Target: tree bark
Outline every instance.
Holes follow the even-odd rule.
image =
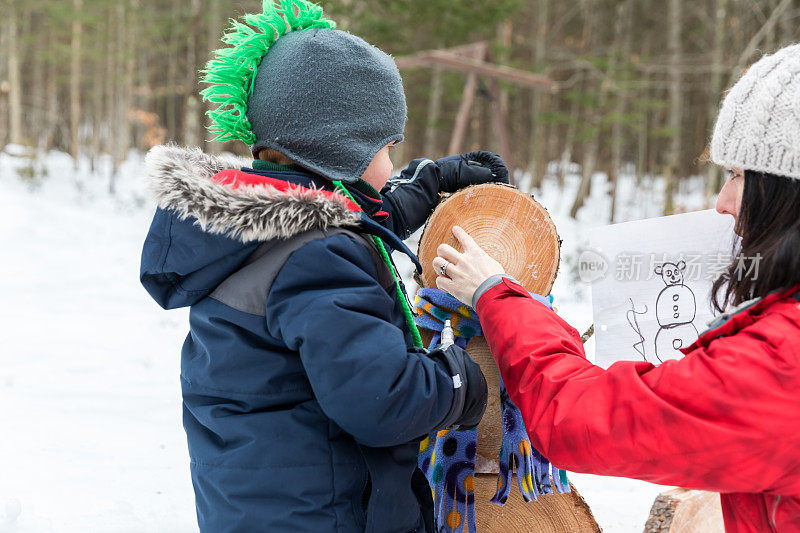
[[[614,119],[612,129],[612,157],[610,173],[610,189],[611,203],[609,219],[610,223],[614,223],[616,219],[617,191],[618,178],[621,171],[623,144],[624,146],[622,115],[627,111],[629,94],[626,83],[619,80],[616,58],[612,63],[612,79],[616,79],[617,87],[615,93]],[[615,41],[619,44],[622,58],[624,62],[630,61],[632,34],[632,14],[634,7],[634,0],[629,0],[618,4],[616,13],[615,30]]]
[[[109,179],[109,193],[114,194],[116,190],[116,181],[120,165],[126,159],[130,145],[130,120],[128,114],[130,109],[131,95],[131,87],[133,79],[134,57],[134,38],[133,21],[138,0],[130,0],[126,2],[117,3],[118,24],[117,33],[119,37],[119,43],[117,51],[117,69],[122,71],[121,83],[117,90],[115,116],[117,128],[113,153],[113,167]]]
[[[46,73],[47,80],[46,83],[46,110],[44,140],[44,146],[43,150],[45,153],[51,150],[55,143],[59,117],[58,113],[59,111],[58,90],[56,69],[51,66]],[[49,31],[42,37],[45,41],[45,49],[51,52],[55,46],[55,39]]]
[[[74,13],[72,23],[70,75],[70,153],[73,158],[74,168],[77,170],[79,164],[80,144],[81,94],[81,77],[82,69],[81,54],[83,30],[83,25],[81,19],[83,8],[83,0],[73,0],[73,9]]]
[[[119,6],[109,6],[107,15],[106,34],[107,49],[105,56],[105,70],[107,74],[104,79],[104,128],[105,132],[102,150],[113,157],[115,153],[116,133],[120,126],[115,119],[115,79],[117,75],[117,68],[118,50],[121,45],[117,33],[119,10]]]
[[[546,154],[547,138],[545,127],[541,122],[541,116],[544,110],[543,96],[540,90],[534,88],[532,98],[531,109],[531,134],[530,139],[531,161],[529,170],[532,175],[532,187],[537,189],[541,187],[547,160]],[[549,14],[550,0],[539,0],[537,15],[537,24],[533,58],[534,67],[538,72],[543,66],[546,55],[546,42],[549,20]]]
[[[574,150],[575,139],[579,117],[579,108],[577,103],[574,99],[570,104],[570,114],[569,122],[566,129],[565,138],[561,155],[561,160],[559,166],[559,189],[564,190],[566,176],[569,171],[569,167],[572,162],[572,154]]]
[[[636,163],[635,167],[637,189],[641,186],[643,177],[649,170],[648,162],[649,140],[649,112],[646,105],[639,108],[638,110],[640,114],[637,127],[636,154]],[[651,91],[649,84],[651,74],[647,71],[641,73],[642,78],[642,82],[636,96],[640,102],[647,102]],[[652,32],[645,31],[643,36],[644,42],[641,47],[641,53],[643,58],[648,58],[651,52],[652,44]],[[645,0],[644,4],[642,8],[645,13],[649,11],[650,7],[649,1]]]
[[[31,62],[32,77],[30,94],[29,137],[38,148],[38,155],[42,154],[44,146],[44,129],[46,102],[45,91],[46,85],[45,78],[46,62],[44,50],[46,43],[37,43],[37,53],[34,53]],[[40,13],[31,13],[32,26],[42,33],[46,32],[44,16]]]
[[[671,133],[667,164],[665,171],[665,195],[663,211],[665,215],[673,213],[674,207],[674,192],[678,169],[680,165],[681,147],[681,128],[683,97],[681,92],[682,74],[680,67],[682,58],[681,37],[681,27],[682,13],[680,0],[669,0],[668,11],[668,47],[670,59],[669,80],[669,128]]]
[[[221,44],[220,40],[222,33],[222,19],[220,7],[220,0],[210,0],[208,12],[208,19],[209,23],[208,30],[208,36],[207,53],[203,62],[211,58],[212,51],[217,49]],[[224,143],[208,140],[209,151],[214,154],[220,153]],[[211,125],[211,119],[206,117],[205,121],[206,127],[206,139],[210,138],[208,135],[208,129]],[[210,110],[213,106],[208,102],[205,107],[206,111]]]
[[[443,83],[443,70],[439,67],[435,67],[431,74],[431,93],[429,98],[426,119],[424,141],[424,153],[426,157],[434,158],[438,155],[437,148],[437,140],[438,122],[440,113],[442,96],[443,91],[442,87]]]
[[[447,154],[455,154],[460,152],[462,147],[472,105],[477,87],[477,74],[473,72],[468,75],[464,89],[460,106],[456,116],[456,120]]]
[[[185,83],[186,88],[184,118],[184,141],[189,146],[197,146],[201,143],[202,134],[200,130],[202,123],[200,117],[200,103],[197,88],[197,30],[200,20],[200,0],[191,0],[191,22],[189,26],[187,38],[187,67]]]
[[[170,33],[166,72],[166,80],[165,84],[168,90],[164,94],[166,102],[166,125],[168,132],[168,137],[174,140],[178,140],[178,122],[177,113],[178,95],[175,93],[178,85],[178,67],[177,60],[179,53],[178,41],[179,35],[177,31]],[[179,13],[182,4],[179,2],[175,2],[170,17],[174,25],[179,26]]]
[[[8,80],[8,61],[0,61],[0,151],[3,150],[9,141],[9,129],[10,125],[8,120],[10,84]],[[4,20],[0,21],[0,53],[9,56],[9,27],[11,23],[10,11],[7,7],[11,0],[2,0],[1,4],[5,12],[9,12],[9,16]]]
[[[649,516],[644,528],[644,533],[723,533],[724,526],[718,493],[677,488],[662,492],[653,503]]]
[[[587,122],[595,129],[587,147],[583,154],[582,171],[581,181],[574,201],[570,211],[570,216],[575,219],[579,210],[583,205],[591,190],[592,177],[596,168],[597,158],[599,149],[600,127],[602,119],[601,114],[606,102],[608,89],[607,79],[601,82],[597,105],[587,111]],[[597,36],[597,27],[599,10],[596,5],[596,0],[584,0],[583,8],[587,18],[585,25],[583,44],[585,52],[589,50],[596,44]],[[604,76],[607,78],[608,72]]]
[[[22,88],[20,66],[18,29],[19,25],[19,12],[15,0],[10,0],[8,8],[8,67],[9,85],[8,89],[9,97],[9,139],[11,143],[21,144],[23,140],[22,125]]]
[[[713,128],[718,112],[722,89],[721,85],[722,81],[725,29],[725,23],[727,16],[727,10],[728,0],[716,0],[714,13],[715,13],[714,35],[712,51],[712,72],[709,84],[708,103],[709,131]],[[710,198],[721,188],[721,172],[717,165],[709,162],[707,166],[706,179],[706,196]]]

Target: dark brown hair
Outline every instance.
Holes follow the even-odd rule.
[[[275,164],[284,165],[289,165],[295,162],[280,152],[276,150],[269,148],[263,148],[259,150],[258,159],[267,161]]]
[[[712,287],[711,302],[714,308],[721,312],[729,305],[737,305],[752,298],[765,296],[772,291],[789,288],[800,283],[800,180],[759,172],[745,170],[743,195],[736,225],[736,233],[742,237],[740,243],[734,245],[733,260],[725,272],[716,279]]]

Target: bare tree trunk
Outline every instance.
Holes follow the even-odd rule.
[[[765,33],[764,50],[767,53],[771,53],[775,50],[775,46],[777,34],[776,30],[772,30]],[[771,11],[776,8],[780,0],[769,0],[768,2],[769,8]]]
[[[83,0],[73,0],[73,9],[74,13],[72,23],[70,78],[70,153],[73,158],[74,168],[77,170],[79,162],[80,146],[80,130],[81,108],[80,88],[81,74],[81,54],[83,27],[81,19],[83,8]]]
[[[59,118],[58,114],[59,106],[57,85],[56,70],[51,64],[46,73],[46,103],[45,128],[43,146],[43,152],[48,152],[54,147]],[[45,32],[44,39],[44,48],[49,51],[54,47],[55,40],[50,32]]]
[[[795,38],[796,32],[796,25],[794,17],[785,16],[780,18],[780,38],[782,43],[789,43],[794,42],[798,39]]]
[[[130,107],[134,60],[134,30],[133,25],[135,1],[138,5],[138,0],[131,0],[127,2],[118,2],[117,7],[117,17],[119,42],[117,50],[117,58],[116,63],[117,71],[122,71],[121,83],[117,91],[115,117],[117,128],[113,153],[113,167],[109,179],[109,194],[115,194],[116,188],[116,180],[121,163],[126,159],[130,145],[130,121],[128,115]]]
[[[570,104],[570,118],[566,129],[565,138],[561,155],[561,161],[559,167],[559,189],[564,190],[566,174],[572,161],[572,157],[579,116],[579,110],[577,101],[573,100]]]
[[[515,174],[514,172],[516,168],[513,152],[508,134],[508,128],[506,118],[506,111],[507,107],[503,101],[502,94],[497,81],[493,79],[489,81],[489,91],[491,106],[492,119],[498,142],[499,148],[498,152],[505,161],[509,172],[509,184],[516,186]]]
[[[532,98],[530,147],[531,153],[531,162],[529,170],[533,178],[531,183],[533,188],[540,188],[544,177],[544,171],[546,164],[546,136],[544,125],[540,125],[541,115],[544,109],[543,102],[543,96],[540,89],[534,89]],[[546,42],[549,20],[549,14],[550,0],[539,0],[539,5],[537,13],[537,24],[533,58],[535,67],[538,71],[543,65],[546,54]]]
[[[497,141],[498,147],[497,153],[504,159],[509,171],[509,180],[512,185],[516,185],[515,178],[515,171],[516,167],[514,150],[509,137],[508,124],[506,118],[508,107],[509,97],[508,90],[500,85],[495,79],[487,79],[489,94],[489,104],[486,109],[492,116],[492,122],[494,126],[494,137]],[[498,32],[503,51],[499,57],[499,64],[507,64],[509,51],[512,43],[512,23],[508,20],[499,25]],[[491,60],[491,55],[487,54],[487,59]]]
[[[638,132],[636,144],[636,163],[635,167],[637,189],[641,186],[643,176],[649,171],[648,162],[649,140],[649,113],[644,109],[639,109],[640,115],[637,127]],[[637,93],[637,97],[640,102],[646,102],[649,97],[650,91],[649,85],[650,77],[650,73],[646,71],[641,74],[641,86]],[[650,56],[652,44],[652,32],[645,32],[643,37],[644,41],[641,47],[642,53],[645,58]],[[646,0],[642,8],[645,13],[650,9],[650,2]]]
[[[168,132],[168,138],[178,140],[177,100],[176,87],[178,84],[178,64],[177,66],[179,32],[171,32],[169,42],[169,51],[167,60],[166,79],[169,90],[165,93],[166,103],[166,125]],[[173,10],[171,17],[173,24],[178,25],[181,6],[180,2],[173,3]]]
[[[45,116],[46,102],[45,91],[46,86],[45,77],[45,55],[44,50],[40,49],[39,53],[34,53],[32,60],[32,84],[30,97],[31,105],[30,120],[32,127],[30,138],[37,145],[40,155],[44,148]],[[45,21],[41,14],[33,14],[32,17],[34,25],[39,31],[44,33],[42,27]],[[46,44],[40,42],[40,46]]]
[[[184,135],[185,143],[189,146],[198,146],[202,140],[200,113],[200,103],[197,91],[197,30],[200,20],[200,0],[191,0],[191,8],[192,20],[188,30],[187,43],[187,56],[186,87],[184,119]]]
[[[599,132],[590,142],[590,144],[585,153],[582,166],[582,179],[577,194],[570,211],[570,216],[575,219],[579,210],[583,205],[591,190],[591,183],[592,177],[596,168],[597,159],[599,148]]]
[[[723,49],[725,34],[725,23],[727,16],[727,10],[728,0],[716,0],[714,34],[712,53],[712,72],[709,84],[708,107],[709,124],[712,128],[717,115],[720,103],[723,65],[722,63],[724,50]],[[721,173],[717,165],[709,162],[707,166],[706,181],[706,195],[709,199],[721,188]]]
[[[220,7],[220,0],[211,0],[208,12],[209,21],[208,40],[207,50],[209,51],[204,60],[210,59],[210,52],[215,50],[221,45],[220,40],[222,32],[222,19]],[[209,141],[209,148],[212,154],[217,154],[222,150],[223,143],[215,141]],[[206,118],[206,128],[208,129],[211,123],[210,118]],[[209,103],[206,107],[207,111],[214,107]]]
[[[92,112],[92,130],[90,156],[91,171],[95,173],[97,160],[102,151],[103,130],[105,126],[103,113],[105,98],[106,98],[105,91],[106,84],[102,81],[92,84],[93,91]],[[101,59],[102,63],[98,62],[96,66],[97,70],[101,73],[101,80],[106,80],[112,75],[107,69],[108,65],[107,61]],[[96,34],[98,39],[107,39],[109,29],[106,27],[106,31],[100,34],[99,30]],[[110,41],[101,41],[101,46],[110,44]]]
[[[617,189],[618,179],[622,164],[622,153],[624,141],[623,132],[622,115],[626,112],[629,94],[626,84],[624,84],[617,87],[615,98],[614,119],[612,130],[612,158],[610,174],[610,189],[611,203],[609,220],[612,224],[616,219]],[[631,51],[632,29],[631,21],[633,16],[634,0],[628,0],[617,5],[615,27],[615,42],[623,41],[620,48],[623,61],[629,61]],[[614,77],[617,78],[617,61],[615,58],[612,62]]]
[[[106,75],[104,79],[104,110],[103,125],[105,133],[102,150],[114,158],[116,146],[117,130],[123,126],[115,121],[115,81],[118,74],[117,69],[118,50],[121,45],[115,24],[119,26],[118,18],[120,13],[119,7],[111,5],[108,10],[105,38],[108,46],[105,56],[105,69]]]
[[[583,205],[591,190],[592,177],[596,168],[600,136],[601,114],[606,102],[608,89],[605,79],[601,84],[597,107],[589,110],[588,115],[588,122],[595,130],[583,155],[582,170],[582,178],[574,201],[570,211],[570,217],[576,218],[578,211]],[[587,19],[584,34],[584,45],[586,51],[596,43],[596,30],[599,10],[595,0],[584,0],[583,8],[586,13]]]
[[[461,101],[448,150],[448,154],[455,154],[460,152],[465,136],[471,109],[477,87],[477,74],[471,71],[468,75]]]
[[[16,2],[12,0],[9,4],[8,17],[8,64],[9,86],[9,138],[10,142],[19,144],[23,142],[22,123],[22,90],[19,51],[19,37],[18,35],[19,13],[15,6]]]
[[[8,61],[0,61],[0,151],[2,151],[9,142],[9,130],[8,115],[10,84],[8,80]],[[9,45],[9,28],[11,24],[11,17],[9,16],[4,20],[0,21],[0,54],[8,55]],[[7,5],[12,0],[2,0],[2,4],[4,11],[8,12]]]
[[[669,99],[670,103],[669,116],[669,128],[671,132],[671,137],[665,173],[665,187],[664,214],[671,214],[674,209],[674,192],[680,160],[682,107],[683,103],[683,96],[681,92],[682,74],[680,66],[682,53],[681,44],[681,22],[682,16],[680,0],[669,0],[668,11],[668,47],[670,59],[669,78]]]
[[[161,57],[161,53],[153,54],[153,47],[139,47],[135,54],[136,61],[135,76],[135,84],[136,90],[132,97],[132,106],[143,113],[148,114],[153,111],[153,92],[151,84],[150,71],[149,66],[151,62],[156,60],[155,57]],[[150,148],[152,144],[153,139],[157,138],[150,135],[147,131],[153,132],[153,128],[157,128],[160,123],[160,117],[154,113],[155,118],[152,123],[145,124],[145,134],[136,146]],[[141,32],[142,26],[137,25],[137,31]],[[138,10],[147,9],[147,7],[139,7]]]
[[[643,176],[647,173],[648,167],[648,114],[643,112],[641,115],[638,127],[637,147],[636,170],[636,187],[638,188],[641,184]],[[647,89],[643,89],[642,92],[647,94]]]
[[[737,63],[738,68],[731,73],[731,77],[728,83],[732,83],[742,69],[751,59],[754,53],[758,50],[760,45],[764,40],[766,36],[774,31],[777,24],[786,10],[793,4],[793,0],[781,0],[771,12],[766,20],[756,33],[752,36],[739,57]]]
[[[426,157],[434,158],[438,154],[437,149],[437,140],[438,122],[440,113],[442,96],[443,91],[442,87],[443,83],[443,70],[439,67],[434,67],[431,78],[431,94],[429,98],[426,119],[424,141],[424,148],[423,152]]]

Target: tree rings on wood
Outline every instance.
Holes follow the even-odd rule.
[[[539,495],[537,501],[525,502],[520,494],[515,477],[510,479],[512,486],[507,502],[503,507],[489,501],[496,491],[496,475],[475,474],[475,506],[476,532],[484,533],[597,533],[601,531],[589,507],[572,484],[572,492],[564,494],[551,494]]]
[[[507,273],[519,281],[528,291],[544,295],[548,295],[556,278],[560,257],[560,242],[555,226],[546,209],[531,196],[511,186],[498,184],[485,184],[464,188],[441,202],[428,220],[420,242],[418,256],[423,267],[421,279],[423,287],[434,287],[437,274],[432,265],[438,245],[446,243],[463,252],[463,250],[452,234],[452,226],[458,225],[465,229],[488,254],[503,265]]]

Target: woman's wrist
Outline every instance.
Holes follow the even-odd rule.
[[[509,275],[504,273],[494,274],[482,282],[478,287],[473,294],[471,301],[472,308],[476,310],[478,301],[483,294],[489,290],[502,282],[504,278],[516,283],[518,283],[516,279]]]

